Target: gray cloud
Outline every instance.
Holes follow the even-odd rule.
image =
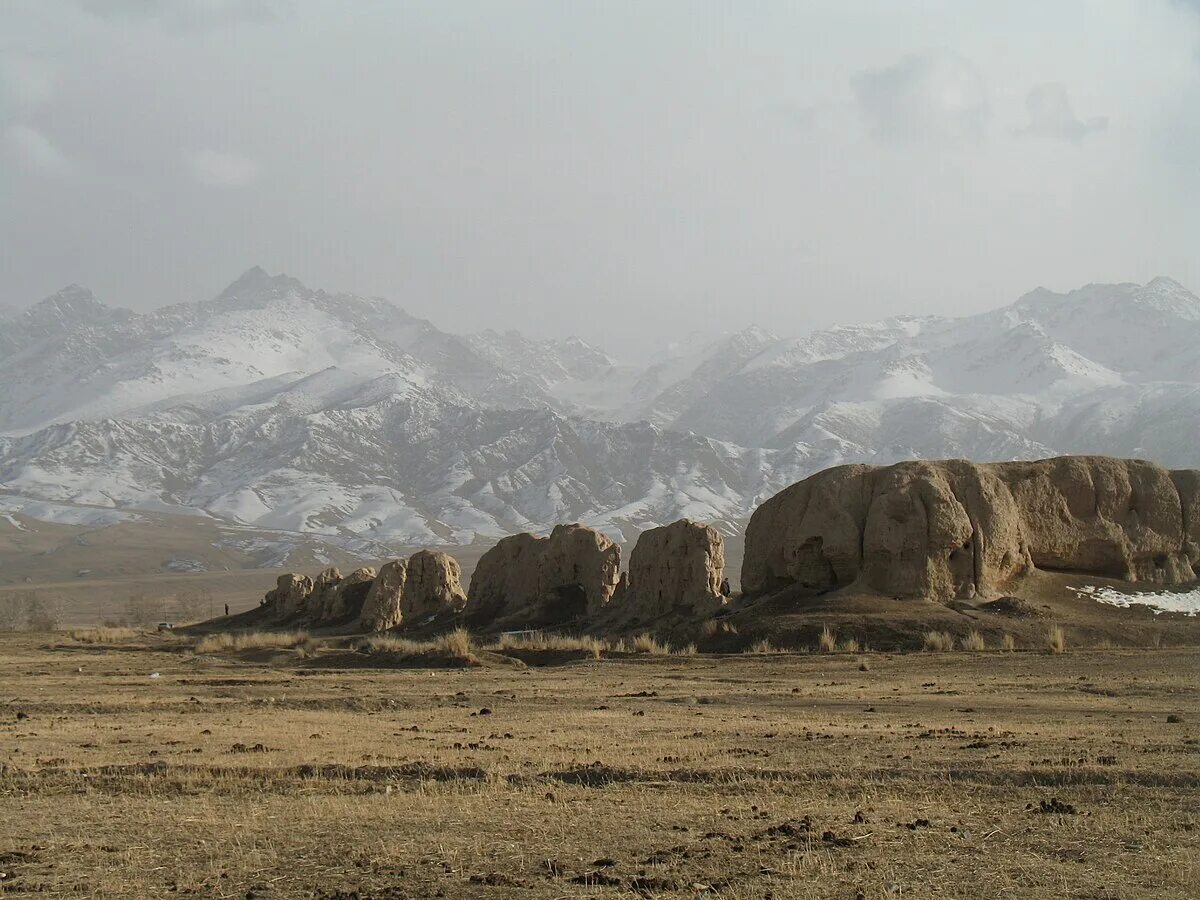
[[[1080,143],[1088,134],[1105,130],[1108,124],[1108,116],[1092,117],[1084,121],[1079,119],[1075,113],[1064,85],[1057,83],[1045,83],[1032,88],[1026,98],[1026,106],[1029,116],[1029,124],[1018,130],[1017,134]]]
[[[266,24],[289,18],[293,11],[291,0],[72,0],[75,4],[93,14],[109,21],[143,21],[152,22],[170,30],[190,31],[224,27],[243,23]]]
[[[16,108],[29,108],[41,105],[52,99],[56,90],[56,74],[53,66],[45,59],[18,52],[0,54],[0,97],[6,105]]]
[[[888,4],[886,28],[861,4],[706,4],[701,16],[687,0],[489,3],[406,2],[204,3],[194,0],[0,0],[0,297],[27,303],[76,281],[108,300],[141,309],[216,293],[253,261],[327,288],[387,296],[438,323],[455,329],[518,328],[543,336],[577,333],[628,359],[756,322],[780,333],[904,312],[971,312],[1007,301],[1040,283],[1062,290],[1091,281],[1144,281],[1161,272],[1200,286],[1200,207],[1185,200],[1199,192],[1196,43],[1200,18],[1173,1],[1012,0],[1007,4],[955,4],[955,16],[931,16],[914,4]],[[1068,84],[1079,120],[1098,112],[1113,116],[1107,133],[1085,137],[1088,153],[1046,151],[1076,145],[1012,137],[1033,120],[1022,104],[1039,79]],[[1085,13],[1089,40],[1077,40]]]
[[[991,111],[985,82],[971,62],[955,53],[938,50],[910,56],[887,68],[859,73],[853,77],[852,84],[860,110],[874,135],[884,141],[957,141],[982,139],[986,132]]]
[[[199,182],[208,186],[225,188],[246,186],[258,176],[258,166],[256,162],[243,156],[206,149],[185,154],[184,163],[191,175]]]
[[[74,167],[68,156],[48,137],[33,126],[22,123],[14,123],[3,130],[3,144],[8,155],[29,169],[48,174],[64,174],[70,172]]]

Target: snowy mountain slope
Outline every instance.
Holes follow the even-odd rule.
[[[74,286],[41,302],[6,327],[0,341],[0,433],[26,433],[54,423],[132,415],[231,389],[289,383],[322,370],[343,369],[353,380],[387,375],[404,380],[407,390],[432,392],[447,402],[510,406],[554,405],[535,381],[498,367],[475,352],[467,340],[446,334],[384,301],[312,291],[287,276],[270,276],[256,267],[245,274],[214,300],[167,307],[147,315],[106,307],[85,290]]]
[[[643,370],[621,364],[581,340],[537,341],[512,332],[455,336],[382,300],[327,293],[255,268],[211,301],[175,304],[145,315],[104,306],[75,285],[0,324],[0,489],[37,507],[200,512],[242,527],[407,543],[461,542],[578,519],[620,534],[687,515],[735,527],[765,496],[817,469],[844,462],[890,462],[911,457],[1034,458],[1072,451],[1144,456],[1174,466],[1200,466],[1200,300],[1169,278],[1138,285],[1093,285],[1062,295],[1039,289],[1002,309],[963,318],[903,317],[783,339],[755,327]]]
[[[57,502],[142,509],[193,508],[235,522],[273,529],[331,534],[352,533],[398,541],[467,541],[524,529],[544,530],[561,521],[586,521],[613,530],[670,520],[685,512],[728,523],[812,466],[807,453],[797,450],[753,451],[644,424],[617,425],[565,418],[547,410],[479,410],[390,397],[365,405],[351,403],[301,415],[277,409],[242,410],[202,425],[154,417],[56,426],[0,444],[0,480],[8,490]]]
[[[887,409],[921,397],[930,430],[925,445],[944,446],[943,456],[957,445],[977,456],[1001,441],[964,446],[939,430],[957,412],[983,419],[1010,435],[1009,445],[1029,441],[1061,451],[1103,451],[1105,446],[1141,447],[1144,454],[1163,459],[1196,459],[1196,443],[1164,427],[1143,435],[1146,415],[1107,422],[1103,396],[1141,397],[1145,403],[1184,403],[1188,386],[1200,385],[1200,300],[1170,279],[1158,278],[1146,285],[1094,285],[1062,296],[1040,289],[1004,309],[965,318],[896,319],[874,325],[820,332],[803,339],[776,342],[734,372],[711,385],[665,425],[747,445],[778,446],[809,439],[806,425],[848,403],[857,411],[849,419],[860,422],[864,414],[878,426],[852,442],[877,450],[895,443]]]
[[[678,419],[681,413],[726,379],[741,371],[762,352],[778,342],[778,337],[757,327],[751,327],[709,344],[694,354],[680,356],[649,368],[634,384],[631,400],[622,411],[626,419],[642,418],[657,424],[668,424]]]

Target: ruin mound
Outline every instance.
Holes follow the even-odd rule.
[[[757,508],[748,525],[742,574],[743,591],[756,594],[794,583],[816,594],[854,585],[898,597],[924,597],[942,602],[993,596],[1036,568],[1159,583],[1192,581],[1199,558],[1196,525],[1199,480],[1194,472],[1170,472],[1149,462],[1101,457],[1064,457],[1042,461],[977,464],[961,460],[904,462],[885,467],[853,465],[828,469],[789,487]]]
[[[481,557],[472,578],[466,612],[469,620],[488,626],[494,623],[519,620],[521,625],[536,625],[569,621],[595,614],[604,608],[616,591],[620,577],[620,547],[602,533],[578,524],[556,526],[549,537],[520,534],[503,539]]]
[[[646,619],[677,613],[688,615],[708,615],[720,608],[726,601],[730,590],[725,575],[724,543],[720,533],[710,526],[684,519],[671,524],[642,532],[630,556],[628,583],[619,599],[619,606]]]

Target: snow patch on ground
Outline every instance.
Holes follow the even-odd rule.
[[[44,501],[13,495],[0,494],[0,515],[18,528],[25,529],[13,516],[18,514],[40,522],[67,525],[75,525],[95,527],[106,526],[129,521],[137,521],[142,518],[129,512],[100,508],[73,506]]]
[[[1129,594],[1105,587],[1084,586],[1072,589],[1081,595],[1088,596],[1099,602],[1123,608],[1128,608],[1136,605],[1149,607],[1156,615],[1166,612],[1182,613],[1189,616],[1200,614],[1200,587],[1184,592],[1171,591],[1143,592]]]

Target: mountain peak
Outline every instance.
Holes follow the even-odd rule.
[[[28,310],[28,314],[33,315],[38,318],[52,317],[62,319],[84,315],[92,315],[97,311],[106,309],[105,305],[95,298],[91,290],[78,284],[72,283],[40,301]]]
[[[256,265],[247,270],[233,282],[219,295],[218,299],[225,300],[259,296],[269,293],[274,294],[282,294],[294,290],[303,291],[307,289],[300,281],[284,273],[272,276],[260,266]]]
[[[1165,276],[1158,276],[1150,281],[1135,294],[1137,302],[1176,317],[1193,321],[1200,320],[1200,299],[1176,280]]]

